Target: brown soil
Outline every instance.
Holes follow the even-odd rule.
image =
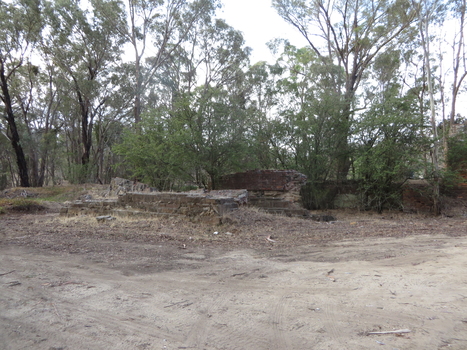
[[[274,216],[253,210],[242,209],[225,218],[222,226],[195,224],[180,218],[137,220],[118,219],[101,223],[90,217],[60,218],[56,212],[59,205],[46,205],[48,209],[33,213],[11,213],[0,216],[0,349],[345,349],[467,349],[467,234],[467,217],[437,218],[398,213],[331,212],[339,221],[328,223]],[[408,331],[385,334],[368,334],[373,331],[387,332],[395,330]]]

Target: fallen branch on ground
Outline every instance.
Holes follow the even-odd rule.
[[[17,270],[13,270],[5,273],[1,273],[0,276],[3,276],[14,272]]]
[[[400,330],[388,331],[372,332],[368,332],[367,335],[375,335],[392,334],[409,333],[412,331],[408,329],[398,329]]]

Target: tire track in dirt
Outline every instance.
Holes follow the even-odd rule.
[[[117,346],[113,347],[109,341],[101,337],[89,336],[84,336],[78,332],[64,332],[59,329],[57,323],[50,323],[46,322],[48,329],[44,329],[40,324],[33,324],[17,319],[12,320],[0,317],[0,338],[2,341],[2,350],[29,350],[62,349],[83,349],[106,350],[110,347],[113,349],[124,350]],[[70,347],[64,344],[72,344]]]
[[[253,310],[256,300],[252,300],[249,291],[249,285],[247,285],[245,290],[234,290],[229,299],[228,306],[223,308],[220,313],[213,318],[214,323],[211,328],[208,338],[209,343],[219,349],[239,350],[256,349],[254,350],[269,349],[270,339],[270,334],[267,325],[267,314],[260,307]]]
[[[23,306],[23,312],[26,316],[39,311],[44,322],[53,322],[60,327],[64,335],[70,332],[86,335],[90,332],[97,332],[108,335],[112,337],[116,335],[131,340],[131,338],[139,339],[144,338],[152,340],[158,339],[160,340],[165,339],[179,344],[183,341],[183,337],[177,337],[177,333],[157,327],[156,321],[144,320],[140,320],[134,317],[130,317],[114,314],[108,311],[91,309],[82,304],[79,308],[71,306],[66,301],[58,300],[52,302],[48,301],[37,302],[33,305]],[[11,315],[8,319],[13,322],[18,318],[17,315]],[[15,295],[20,296],[22,292]]]
[[[254,333],[250,332],[242,332],[244,329],[244,325],[240,325],[239,322],[231,322],[228,324],[218,324],[214,325],[212,332],[209,338],[209,342],[216,348],[220,349],[239,350],[253,350],[270,349],[269,345],[270,343],[269,339],[266,334],[259,332]]]
[[[119,315],[103,310],[97,311],[88,303],[89,299],[97,299],[102,297],[102,295],[110,295],[115,294],[115,291],[109,290],[103,290],[96,293],[85,298],[78,298],[83,300],[80,305],[75,307],[69,300],[65,294],[65,298],[59,290],[48,291],[43,289],[34,290],[22,285],[11,287],[5,287],[1,286],[0,291],[1,295],[0,304],[16,304],[21,307],[15,307],[15,314],[10,315],[8,318],[16,319],[19,313],[26,315],[30,315],[35,312],[40,312],[42,319],[47,322],[56,322],[62,326],[65,332],[69,329],[81,329],[83,330],[98,329],[103,332],[113,334],[125,334],[128,336],[139,336],[143,335],[149,338],[154,338],[167,339],[181,343],[184,338],[177,338],[176,333],[158,328],[156,321],[152,321],[139,320],[133,315]],[[129,310],[123,310],[123,314]]]
[[[241,279],[232,278],[236,275],[230,274],[226,276],[222,276],[219,280],[210,284],[207,289],[218,290],[218,293],[209,304],[207,308],[201,310],[201,314],[193,325],[188,334],[184,344],[186,348],[202,349],[204,345],[208,343],[216,348],[223,349],[237,349],[241,350],[250,349],[269,349],[268,333],[260,334],[251,334],[250,329],[245,329],[245,325],[244,318],[234,315],[229,317],[226,305],[237,292],[246,293],[252,289],[256,291],[260,288],[255,277],[241,273]],[[254,271],[258,272],[259,268]]]
[[[241,316],[237,314],[229,315],[228,312],[219,319],[220,323],[216,323],[217,318],[213,317],[206,345],[214,346],[219,349],[260,350],[274,350],[300,349],[291,337],[291,332],[292,324],[290,323],[293,319],[291,305],[295,301],[300,299],[301,294],[295,291],[297,289],[286,288],[282,290],[282,295],[279,299],[271,300],[269,304],[263,309],[257,309],[257,312],[264,312],[264,318],[258,317],[254,328],[255,332],[251,332],[252,328],[245,328],[245,317],[247,317],[250,325],[253,319],[257,315],[250,315],[242,313]],[[238,291],[244,294],[248,294],[248,291],[253,290],[257,291],[259,288],[257,281],[247,281],[243,280],[226,285],[226,290],[232,292]],[[247,300],[249,304],[255,305],[256,300],[241,299],[237,302],[241,305]],[[239,312],[239,305],[229,304],[232,309]],[[309,287],[303,287],[302,290],[305,294],[309,292]]]
[[[290,340],[288,336],[287,327],[287,319],[289,308],[290,303],[292,299],[297,297],[297,294],[286,294],[281,297],[274,307],[272,318],[272,332],[273,330],[272,338],[273,342],[271,345],[271,349],[284,350],[291,349],[291,344]]]
[[[337,309],[334,304],[324,304],[322,316],[323,320],[322,320],[324,328],[329,335],[332,341],[338,349],[342,350],[346,350],[348,349],[342,340],[344,333],[340,330],[340,326],[337,323],[336,315]],[[339,313],[342,314],[342,312]]]
[[[208,305],[200,310],[200,315],[192,326],[184,342],[184,346],[187,348],[199,349],[206,343],[208,331],[211,326],[209,323],[212,316],[216,312],[223,307],[227,300],[227,294],[222,291],[215,296],[211,302],[207,301]]]
[[[143,335],[149,338],[164,339],[180,343],[184,340],[178,336],[173,332],[159,328],[155,322],[144,321],[129,317],[127,318],[112,314],[102,310],[97,311],[87,309],[89,310],[74,310],[83,315],[79,318],[87,325],[91,325],[95,328],[102,328],[101,331],[112,334],[117,334],[129,337],[133,336],[140,337]]]

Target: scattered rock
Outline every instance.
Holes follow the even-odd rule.
[[[96,219],[98,222],[102,222],[116,220],[116,218],[112,216],[108,215],[104,215],[106,216],[100,216],[96,217]]]

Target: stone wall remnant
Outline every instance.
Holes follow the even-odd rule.
[[[76,202],[69,207],[63,209],[62,214],[67,216],[88,215],[136,215],[141,216],[164,215],[171,216],[182,215],[197,221],[221,222],[224,214],[236,209],[240,206],[246,205],[260,208],[266,212],[282,215],[306,218],[321,221],[330,221],[332,217],[326,218],[321,215],[311,215],[301,204],[300,189],[306,182],[306,176],[294,170],[256,170],[243,173],[238,173],[225,176],[221,180],[221,189],[209,191],[201,190],[180,193],[170,192],[154,192],[149,186],[124,179],[117,178],[112,181],[110,191],[113,195],[118,195],[118,199],[103,201],[84,200]]]
[[[122,195],[128,192],[152,192],[157,191],[156,189],[151,187],[146,184],[136,181],[134,181],[122,178],[117,177],[112,179],[110,184],[109,191],[111,196],[117,196]]]
[[[238,189],[242,188],[248,190],[248,205],[258,207],[267,212],[282,215],[300,217],[310,217],[309,212],[303,208],[301,201],[300,189],[307,182],[307,177],[295,170],[253,170],[245,172],[232,174],[224,176],[220,179],[220,189]]]
[[[220,223],[223,215],[238,208],[238,204],[232,197],[212,196],[208,194],[192,193],[155,192],[151,193],[132,192],[128,192],[113,200],[100,200],[78,201],[72,203],[69,207],[61,209],[61,215],[70,217],[84,215],[95,215],[104,216],[108,215],[117,216],[135,216],[139,217],[163,215],[164,216],[184,216],[189,218],[193,221],[200,221],[214,223]]]

